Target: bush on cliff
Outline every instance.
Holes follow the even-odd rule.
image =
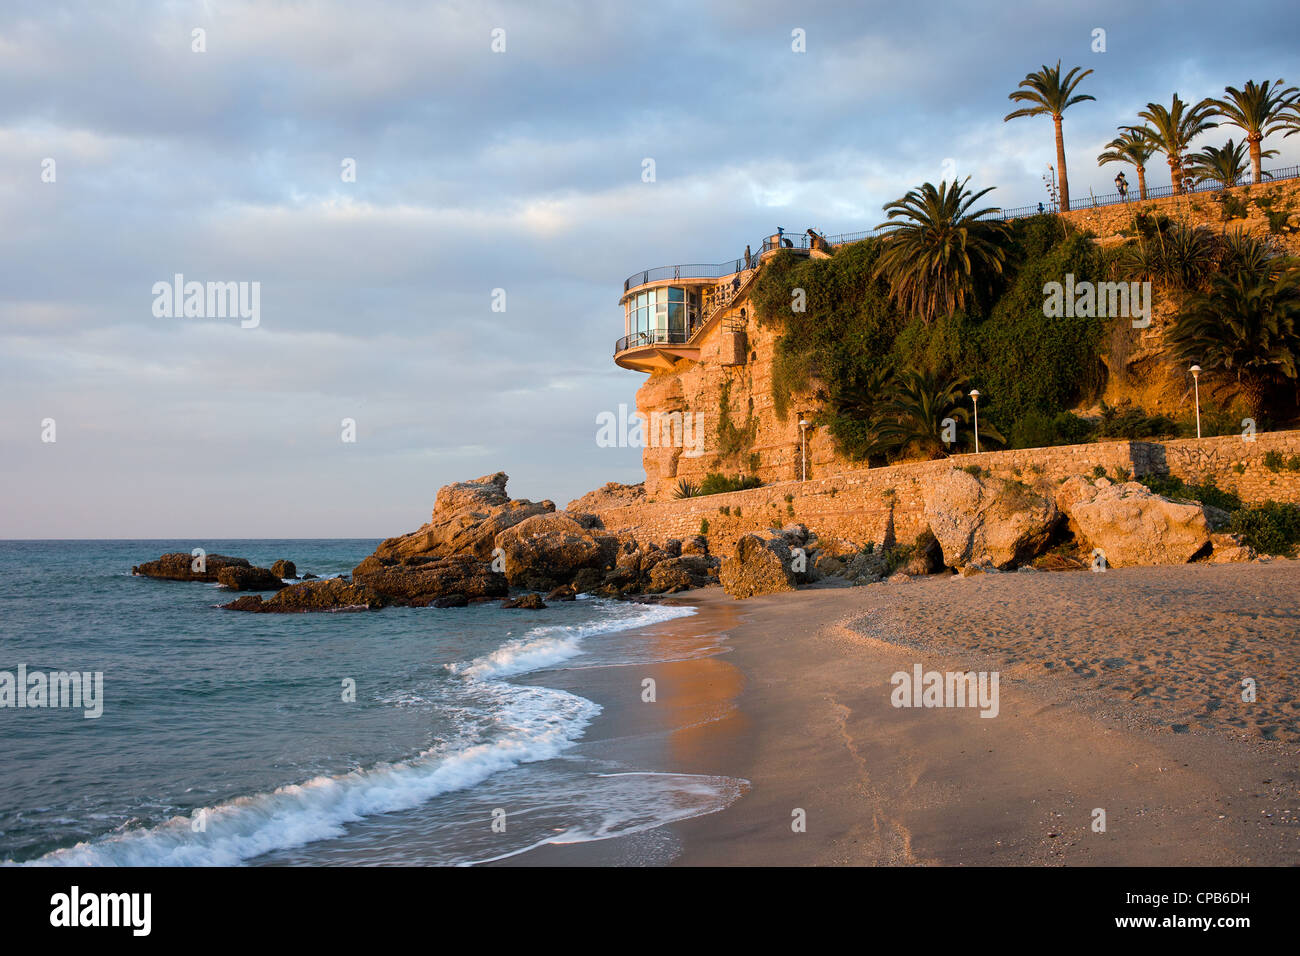
[[[1264,554],[1287,555],[1293,553],[1300,542],[1300,505],[1269,501],[1257,507],[1243,508],[1233,513],[1228,530],[1241,535],[1247,545]]]
[[[967,309],[929,322],[907,318],[889,303],[886,282],[872,277],[883,240],[871,239],[841,247],[830,259],[802,259],[790,254],[777,255],[756,281],[751,297],[759,323],[778,328],[771,386],[775,410],[784,419],[791,394],[814,389],[829,405],[822,418],[843,453],[860,458],[870,455],[871,431],[851,406],[834,402],[835,394],[870,393],[882,367],[913,370],[949,380],[964,379],[981,391],[980,424],[1007,430],[1032,413],[1051,417],[1096,394],[1103,378],[1099,357],[1104,321],[1096,318],[1048,318],[1043,309],[1043,285],[1072,273],[1076,282],[1105,280],[1106,266],[1102,253],[1082,234],[1064,229],[1054,217],[1035,217],[1010,223],[1006,268],[988,303],[968,299]],[[793,311],[800,298],[799,289],[807,311]]]

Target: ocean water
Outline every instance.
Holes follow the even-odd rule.
[[[602,706],[581,694],[581,673],[661,659],[672,650],[637,629],[693,613],[693,609],[586,598],[533,612],[500,609],[496,602],[468,608],[288,615],[249,615],[216,608],[231,595],[216,585],[133,577],[129,568],[166,552],[201,547],[266,566],[282,557],[321,577],[347,572],[379,542],[358,540],[241,541],[0,541],[0,672],[103,672],[102,716],[91,720],[79,708],[0,708],[0,862],[61,865],[462,864],[509,858],[541,845],[657,832],[665,823],[722,809],[739,795],[745,782],[727,778],[677,774],[621,761],[615,748],[583,749],[582,742]],[[564,690],[546,684],[559,670],[568,671]]]

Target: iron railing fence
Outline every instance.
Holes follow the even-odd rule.
[[[697,264],[666,266],[639,272],[625,280],[624,291],[649,282],[670,279],[722,278],[755,267],[760,254],[776,247],[770,237],[764,239],[748,260],[743,257],[717,264]],[[1145,200],[1139,195],[1135,184],[1124,197],[1117,192],[1100,196],[1077,197],[1072,203],[1072,211],[1159,199],[1175,195],[1172,185],[1148,187]],[[1005,221],[1058,211],[1056,204],[1040,203],[1032,205],[999,210],[987,218]],[[878,227],[872,229],[826,236],[827,243],[833,246],[859,241],[886,233],[888,228]],[[1300,178],[1300,164],[1262,172],[1265,183]],[[1216,192],[1226,188],[1221,182],[1207,179],[1191,186],[1182,194]],[[789,248],[808,250],[811,241],[806,231],[803,235],[784,234]],[[1238,186],[1250,184],[1254,177],[1248,172],[1231,185]]]
[[[684,344],[688,339],[692,330],[680,329],[653,329],[629,334],[617,340],[614,350],[615,355],[632,348],[661,344]]]

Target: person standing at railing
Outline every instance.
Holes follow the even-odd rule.
[[[748,244],[745,248],[744,256],[745,270],[752,268],[752,259],[751,248]]]

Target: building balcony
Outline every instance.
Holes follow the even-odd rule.
[[[614,350],[614,361],[621,367],[644,372],[672,368],[676,361],[683,358],[698,360],[700,349],[698,343],[691,345],[696,329],[652,329],[632,333],[617,340]]]

